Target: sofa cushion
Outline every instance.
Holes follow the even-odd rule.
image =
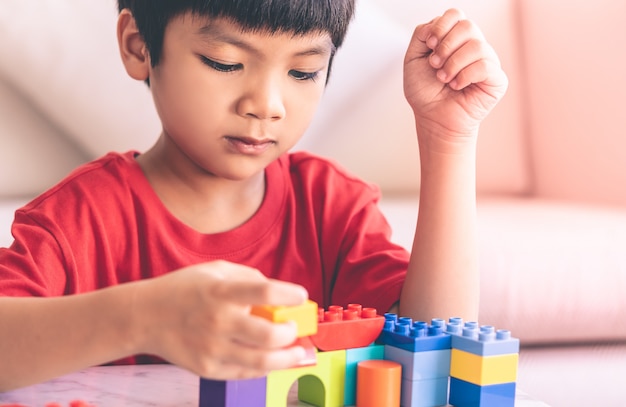
[[[8,197],[25,196],[32,196],[41,192],[56,183],[73,168],[86,160],[85,156],[82,151],[64,137],[59,130],[48,121],[0,76],[0,200]]]
[[[526,344],[626,340],[626,297],[624,293],[626,282],[626,211],[532,199],[481,199],[478,206],[481,290],[480,322],[509,329]],[[416,218],[417,201],[410,199],[384,198],[382,207],[394,231],[394,240],[406,247],[411,248]]]

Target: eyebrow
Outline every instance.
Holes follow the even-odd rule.
[[[229,34],[209,23],[209,24],[202,26],[197,32],[198,35],[209,40],[216,41],[228,44],[258,55],[261,53],[254,45]],[[294,56],[309,56],[324,55],[328,54],[332,56],[335,52],[336,48],[329,37],[327,40],[322,43],[314,45],[311,47],[295,53]]]

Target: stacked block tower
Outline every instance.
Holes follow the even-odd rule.
[[[275,322],[295,321],[298,326],[299,343],[309,351],[311,357],[298,367],[270,372],[265,378],[221,381],[200,378],[200,407],[286,407],[290,388],[298,381],[298,400],[320,407],[367,406],[435,407],[450,404],[459,407],[501,407],[514,406],[519,346],[519,340],[511,337],[508,331],[497,331],[492,327],[479,327],[477,323],[464,323],[458,318],[451,318],[448,322],[434,318],[430,324],[391,314],[378,315],[374,309],[351,303],[348,307],[332,306],[327,310],[319,308],[312,301],[297,307],[254,307],[251,313]],[[387,400],[380,406],[381,400]]]
[[[478,327],[476,323],[466,323],[461,334],[452,335],[452,342],[450,376],[450,404],[460,407],[505,407],[514,406],[519,352],[519,339],[513,338],[508,330],[496,330],[491,326]]]

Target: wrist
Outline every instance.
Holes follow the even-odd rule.
[[[442,124],[424,120],[416,120],[416,130],[420,153],[449,154],[455,155],[460,154],[475,154],[479,130],[479,126],[468,126],[462,130],[449,128]]]
[[[122,311],[120,326],[124,345],[129,355],[143,353],[155,353],[150,339],[154,337],[154,320],[153,315],[158,315],[159,311],[155,309],[155,305],[152,300],[153,280],[146,280],[125,284],[119,287],[127,291],[124,296],[127,300],[127,308]]]

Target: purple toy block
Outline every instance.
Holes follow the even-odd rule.
[[[461,407],[514,407],[515,403],[516,382],[484,386],[480,386],[452,377],[450,379],[450,389],[449,402],[452,406]]]
[[[404,317],[398,318],[396,314],[388,313],[385,316],[385,324],[383,330],[377,339],[377,343],[393,346],[413,352],[417,352],[447,349],[451,349],[451,336],[444,332],[445,328],[445,321],[434,318],[430,326],[425,322],[419,321],[413,322],[410,318]]]
[[[385,345],[385,350],[384,359],[394,361],[402,365],[402,378],[410,380],[419,380],[432,379],[446,377],[450,376],[451,350],[449,349],[419,352],[412,352],[389,345]]]
[[[401,402],[401,407],[425,407],[446,406],[448,402],[448,377],[412,381],[407,379],[402,379]]]
[[[224,381],[204,379],[200,378],[200,394],[199,407],[265,407],[266,395],[266,377],[260,378]]]
[[[493,356],[497,355],[519,353],[520,341],[516,338],[512,338],[510,331],[504,330],[496,330],[491,326],[483,326],[479,328],[477,324],[468,322],[463,329],[462,335],[452,335],[451,346],[456,349],[482,356]]]

